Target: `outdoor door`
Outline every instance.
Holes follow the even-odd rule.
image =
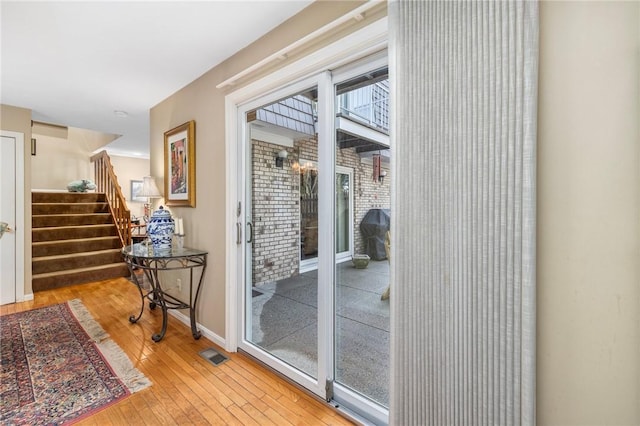
[[[2,135],[1,139],[0,152],[0,277],[1,287],[0,304],[14,303],[16,299],[16,235],[14,231],[16,222],[16,171],[15,167],[16,161],[16,138]]]
[[[318,196],[320,171],[315,165],[321,154],[319,150],[322,133],[318,128],[327,119],[319,111],[318,105],[323,102],[323,95],[319,90],[319,81],[327,78],[322,74],[244,106],[239,113],[243,123],[244,193],[244,273],[242,335],[238,347],[261,360],[322,397],[325,396],[326,363],[319,342],[325,331],[318,314],[323,305],[319,282],[329,280],[317,266],[308,272],[301,268],[301,255],[313,260],[316,266],[323,261],[323,223],[318,214],[327,202]]]
[[[341,262],[351,260],[353,254],[353,225],[354,221],[353,202],[353,169],[346,167],[336,165],[335,184],[335,209],[336,215],[335,219],[336,239],[335,243],[336,261]]]
[[[372,70],[356,68],[336,81],[328,71],[237,107],[242,137],[238,155],[242,195],[237,213],[243,233],[239,243],[242,247],[241,326],[238,347],[320,396],[349,408],[376,422],[385,422],[388,415],[389,335],[389,300],[380,297],[389,285],[389,261],[384,257],[372,258],[368,268],[358,269],[351,261],[353,254],[366,252],[367,242],[354,234],[369,209],[388,210],[390,206],[389,178],[385,179],[389,166],[387,71],[384,56],[383,65]]]
[[[316,270],[318,266],[318,179],[318,165],[316,161],[301,158],[297,160],[299,164],[300,220],[300,273]],[[353,253],[353,168],[336,165],[335,184],[336,236],[335,246],[336,262],[342,262],[351,260]]]

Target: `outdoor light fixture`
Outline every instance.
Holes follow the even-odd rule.
[[[141,190],[138,195],[138,197],[146,197],[147,201],[144,205],[144,216],[145,222],[148,222],[150,215],[150,207],[151,209],[150,199],[155,198],[163,198],[152,176],[144,176],[143,179],[143,185]]]
[[[277,153],[277,155],[275,159],[276,165],[276,167],[281,168],[283,168],[283,164],[285,159],[288,157],[288,153],[287,151],[283,149]]]
[[[381,184],[385,183],[384,182],[384,178],[387,176],[387,172],[386,170],[382,170],[379,172],[378,179]]]

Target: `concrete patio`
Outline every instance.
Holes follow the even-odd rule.
[[[353,389],[388,407],[389,359],[389,300],[383,301],[379,299],[389,282],[389,265],[386,261],[371,261],[367,269],[355,269],[349,261],[337,265],[336,312],[336,381]],[[254,296],[252,300],[252,341],[290,364],[312,376],[317,378],[317,270],[284,280],[267,283],[254,287]]]

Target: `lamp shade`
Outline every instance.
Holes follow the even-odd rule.
[[[155,198],[163,198],[157,186],[153,177],[151,176],[144,176],[143,179],[143,183],[142,188],[138,196],[142,197]]]

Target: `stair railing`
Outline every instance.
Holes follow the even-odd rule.
[[[122,245],[125,246],[131,244],[131,216],[121,189],[111,163],[110,158],[106,151],[102,151],[89,158],[94,164],[96,192],[105,193],[111,214],[115,222]]]

